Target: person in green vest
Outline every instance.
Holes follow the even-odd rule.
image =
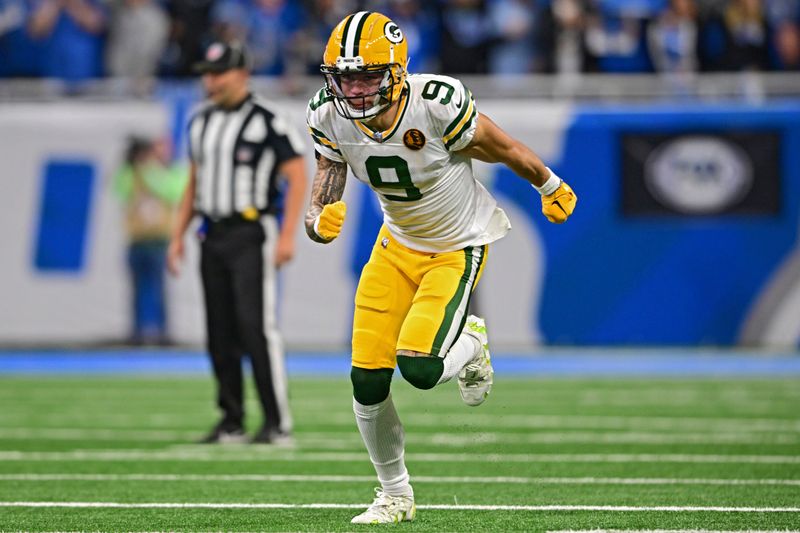
[[[153,140],[137,137],[130,137],[124,163],[113,177],[113,191],[125,208],[125,226],[128,239],[127,261],[131,276],[132,322],[129,342],[133,344],[169,344],[165,297],[166,252],[171,232],[175,207],[179,201],[186,185],[187,172],[185,166],[172,162],[170,145],[165,139]]]

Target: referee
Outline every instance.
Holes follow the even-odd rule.
[[[200,267],[205,303],[208,348],[217,385],[217,402],[223,416],[202,442],[245,442],[242,355],[249,355],[264,419],[264,425],[251,441],[261,443],[282,443],[291,438],[292,423],[288,406],[287,383],[282,344],[275,323],[276,269],[292,258],[295,248],[295,236],[304,200],[306,177],[302,142],[294,131],[261,99],[249,91],[249,62],[243,47],[237,43],[214,43],[208,48],[204,60],[196,65],[209,100],[192,118],[189,124],[189,154],[191,162],[189,182],[180,205],[168,253],[168,267],[177,276],[184,254],[184,235],[194,215],[202,216]],[[278,234],[276,199],[285,179],[282,225]]]

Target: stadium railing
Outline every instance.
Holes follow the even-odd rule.
[[[491,76],[458,76],[475,94],[497,98],[608,101],[692,100],[696,99],[707,101],[735,99],[756,102],[767,100],[800,97],[800,76],[787,73],[762,73],[749,71],[738,73],[713,73],[677,75],[637,74],[612,75],[606,74]],[[69,98],[107,101],[112,100],[149,99],[176,93],[183,94],[199,91],[199,80],[137,80],[109,79],[91,80],[77,84],[55,79],[2,79],[0,83],[0,102],[29,101],[48,101]],[[294,78],[254,77],[253,88],[275,97],[306,99],[315,93],[323,83],[321,77],[309,76]]]

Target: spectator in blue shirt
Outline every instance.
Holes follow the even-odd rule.
[[[302,54],[305,64],[305,74],[309,75],[318,76],[322,57],[320,50],[324,50],[330,35],[337,24],[348,15],[359,10],[355,0],[311,0],[308,9],[308,18],[304,28],[302,42]]]
[[[591,61],[588,70],[595,70],[608,73],[641,72],[651,72],[652,68],[647,51],[645,33],[646,20],[641,10],[627,11],[613,5],[606,7],[602,6],[592,15],[588,16],[585,37],[587,53]]]
[[[105,11],[97,0],[37,0],[28,26],[33,37],[43,42],[42,76],[58,78],[73,82],[102,76],[102,46],[107,17]]]
[[[538,15],[534,0],[491,0],[488,4],[488,16],[492,26],[493,42],[490,48],[489,55],[488,69],[490,74],[521,74],[533,72],[536,55],[534,33],[536,26],[536,20]]]
[[[224,0],[217,5],[212,13],[212,21],[220,38],[225,41],[241,41],[246,43],[246,48],[252,51],[252,72],[257,75],[265,75],[278,76],[288,73],[289,57],[300,50],[301,31],[305,22],[302,8],[295,2],[284,0]],[[302,61],[291,63],[302,67]]]
[[[31,77],[39,75],[39,64],[40,54],[39,47],[30,37],[26,29],[26,21],[30,14],[26,0],[0,0],[0,59],[0,77]]]
[[[435,12],[428,8],[422,6],[422,2],[418,0],[390,0],[384,13],[401,28],[405,34],[408,45],[408,55],[410,59],[410,69],[415,72],[434,72],[439,70],[438,58],[439,48],[440,29],[437,23]]]
[[[698,70],[697,48],[698,36],[698,28],[696,8],[694,0],[671,0],[669,6],[650,25],[648,29],[648,42],[650,54],[656,70],[665,73],[679,74],[692,73]]]
[[[487,72],[488,55],[491,26],[487,18],[487,12],[485,0],[440,0],[439,4],[440,10],[439,18],[442,22],[441,47],[441,72],[447,74],[483,74]]]

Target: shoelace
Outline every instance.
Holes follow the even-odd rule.
[[[486,380],[486,376],[480,374],[481,369],[481,365],[477,363],[465,366],[467,372],[465,380],[467,386],[473,385],[477,385],[482,382]]]
[[[465,366],[467,371],[477,372],[481,370],[482,365],[479,363],[471,363]]]
[[[371,505],[371,509],[376,508],[375,510],[386,513],[390,513],[401,506],[401,502],[399,500],[395,500],[389,495],[378,489],[376,489],[376,497]]]

